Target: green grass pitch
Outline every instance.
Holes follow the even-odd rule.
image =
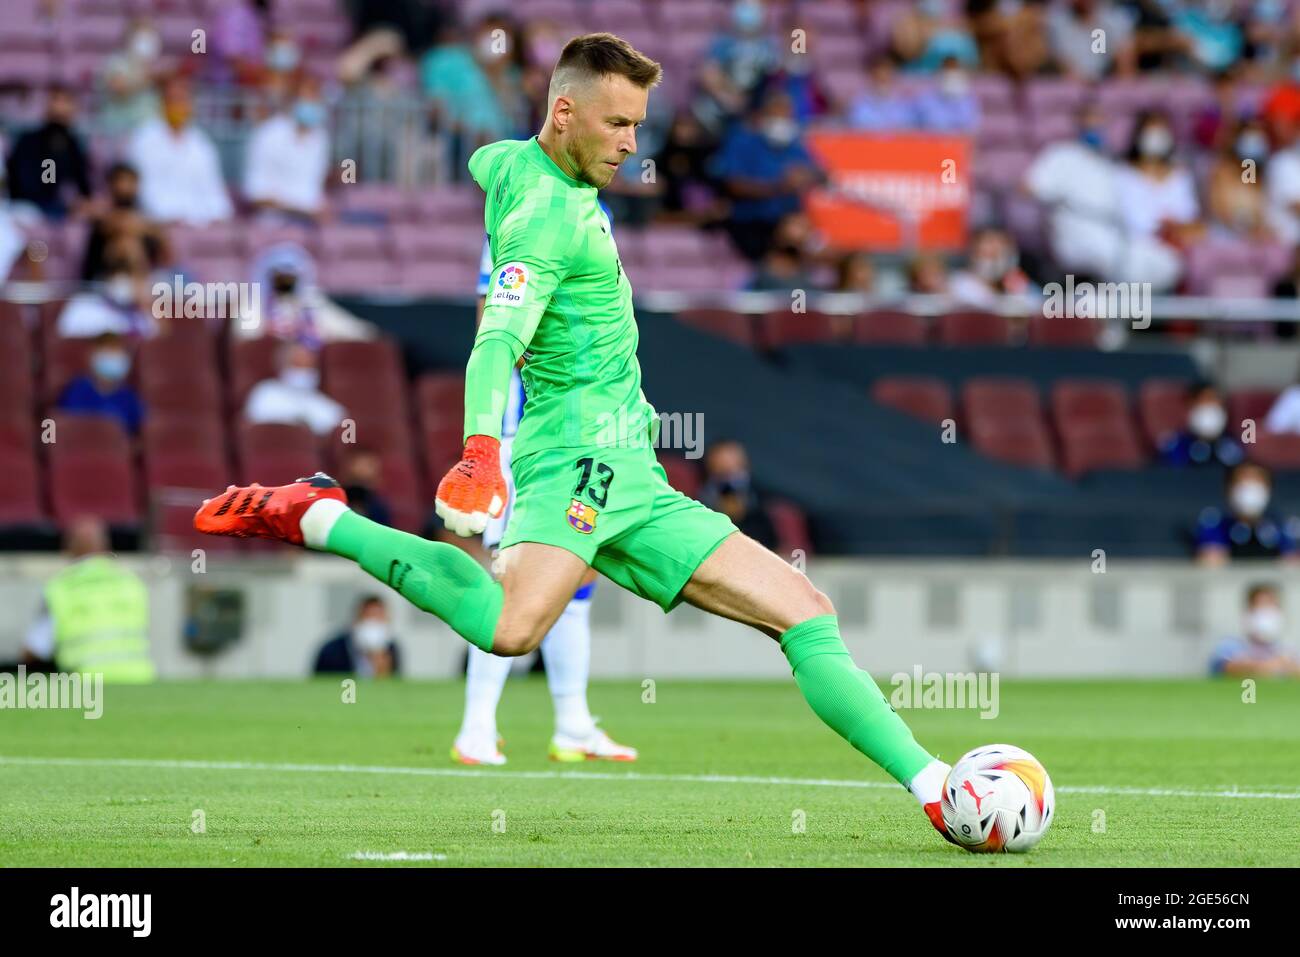
[[[591,707],[616,737],[642,749],[636,765],[556,765],[545,760],[552,713],[543,679],[511,680],[499,711],[509,764],[501,769],[460,769],[447,758],[462,706],[462,685],[454,682],[358,682],[355,703],[343,703],[340,682],[187,682],[105,690],[105,715],[96,721],[68,711],[0,711],[0,866],[186,866],[654,866],[1295,866],[1300,864],[1300,683],[1259,682],[1256,703],[1243,703],[1240,685],[1231,681],[1002,682],[1000,716],[982,721],[975,711],[903,710],[921,743],[949,761],[975,745],[1004,741],[1027,747],[1045,763],[1057,788],[1057,818],[1042,844],[1027,856],[967,855],[933,833],[912,798],[816,720],[791,682],[658,682],[653,703],[644,703],[639,681],[594,683]],[[408,860],[363,860],[362,855],[408,855]]]

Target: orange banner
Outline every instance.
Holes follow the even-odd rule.
[[[917,249],[956,250],[965,246],[970,195],[970,141],[963,137],[912,133],[880,134],[841,131],[816,131],[808,134],[807,145],[828,175],[828,184],[807,194],[804,205],[812,221],[833,248],[902,251]]]

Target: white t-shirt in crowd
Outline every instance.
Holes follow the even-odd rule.
[[[1157,235],[1161,222],[1167,220],[1180,223],[1192,223],[1199,217],[1199,206],[1193,177],[1187,169],[1178,167],[1162,180],[1156,180],[1141,173],[1133,167],[1126,166],[1119,172],[1118,183],[1121,212],[1129,236],[1146,237]]]
[[[303,128],[288,116],[278,115],[265,120],[253,130],[247,148],[243,189],[247,199],[254,201],[273,201],[282,206],[305,212],[315,212],[322,208],[324,200],[324,184],[329,165],[329,144],[327,132],[320,128]]]
[[[299,424],[307,426],[316,435],[327,435],[340,424],[347,412],[340,404],[317,390],[297,387],[276,378],[259,382],[249,393],[244,412],[245,418],[252,423]]]
[[[176,133],[164,120],[156,118],[142,124],[132,136],[127,148],[127,158],[140,174],[140,206],[146,216],[159,220],[201,224],[231,218],[233,209],[222,174],[217,150],[209,136],[192,123]]]
[[[1269,204],[1267,216],[1269,224],[1280,240],[1291,245],[1300,244],[1300,191],[1300,144],[1275,154],[1265,167],[1263,176]]]
[[[1263,427],[1265,432],[1300,434],[1300,386],[1293,385],[1284,390],[1277,398],[1266,416]]]

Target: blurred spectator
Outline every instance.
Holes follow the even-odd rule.
[[[732,120],[748,112],[765,78],[781,61],[780,49],[774,38],[764,33],[765,9],[761,0],[735,0],[732,6],[730,28],[712,39],[696,79],[699,91],[692,106],[700,122],[715,135],[721,135]]]
[[[1008,3],[1003,0],[967,0],[966,9],[983,68],[1003,73],[1017,79],[1023,79],[1043,71],[1048,65],[1051,52],[1048,37],[1048,14],[1044,0]]]
[[[326,342],[340,340],[365,340],[375,338],[378,332],[375,326],[344,310],[325,295],[316,283],[316,266],[309,253],[296,243],[282,242],[271,246],[260,253],[252,268],[252,280],[258,293],[254,298],[254,312],[230,324],[231,334],[238,338],[258,338],[265,335],[296,342],[314,350]]]
[[[162,46],[161,35],[148,19],[138,18],[129,22],[121,48],[107,58],[99,76],[100,104],[97,122],[106,136],[115,137],[125,135],[144,122],[158,115],[159,105],[155,82]]]
[[[323,210],[325,202],[325,183],[330,171],[329,137],[325,127],[326,109],[321,100],[319,86],[312,78],[304,77],[299,83],[291,114],[279,113],[268,118],[254,128],[248,141],[244,170],[244,194],[257,210],[314,223]]]
[[[61,85],[53,85],[48,90],[44,121],[41,125],[18,136],[9,153],[6,165],[6,178],[10,198],[15,201],[32,203],[48,218],[61,219],[77,207],[77,197],[84,198],[90,195],[89,158],[72,126],[78,108],[72,90]]]
[[[658,178],[663,188],[661,202],[668,219],[676,218],[698,221],[713,218],[716,214],[717,200],[714,181],[709,168],[709,162],[717,144],[689,110],[680,110],[673,119],[667,138],[657,160]]]
[[[1183,52],[1199,69],[1212,72],[1223,71],[1236,63],[1243,53],[1244,39],[1241,28],[1234,18],[1239,15],[1233,2],[1207,2],[1196,4],[1166,5],[1173,27],[1183,40]]]
[[[1104,116],[1093,101],[1080,108],[1077,119],[1078,138],[1050,143],[1039,152],[1025,173],[1021,189],[1047,207],[1049,244],[1054,259],[1064,271],[1088,277],[1114,279],[1126,254],[1144,260],[1146,244],[1137,244],[1125,250],[1120,224],[1119,191],[1119,166],[1106,154],[1104,136]],[[1163,263],[1164,252],[1157,249],[1157,255]],[[1142,266],[1135,266],[1133,272],[1137,274]]]
[[[924,252],[917,255],[907,266],[908,292],[925,295],[946,295],[949,291],[949,278],[946,262],[940,254],[932,252]]]
[[[1190,45],[1188,37],[1174,28],[1170,15],[1171,5],[1164,0],[1138,0],[1130,4],[1130,10],[1136,13],[1134,40],[1139,71],[1144,72],[1172,69],[1179,66]]]
[[[118,239],[107,247],[98,279],[90,288],[73,296],[59,313],[57,324],[58,336],[68,338],[93,338],[109,333],[131,338],[145,338],[157,334],[159,327],[150,307],[148,284],[148,268],[143,247],[136,240]]]
[[[234,212],[225,185],[216,148],[210,137],[192,122],[193,104],[188,82],[180,76],[173,76],[164,83],[162,91],[162,118],[151,119],[139,127],[132,136],[126,152],[130,163],[139,172],[141,208],[148,217],[166,222],[201,224],[230,218]]]
[[[401,674],[399,650],[393,635],[386,606],[379,596],[366,596],[359,602],[352,625],[321,645],[313,667],[314,674],[353,674],[366,678],[388,678]]]
[[[416,52],[425,49],[440,32],[445,22],[455,16],[454,5],[425,2],[421,0],[351,0],[344,7],[352,19],[354,39],[340,57],[338,67],[340,79],[347,84],[356,83],[372,73],[376,63],[402,57],[407,51]]]
[[[779,90],[789,96],[793,104],[796,121],[802,126],[827,116],[832,111],[832,97],[816,68],[814,57],[810,51],[817,48],[817,38],[809,27],[803,25],[804,35],[803,49],[790,49],[795,45],[789,44],[780,63],[767,77],[763,86],[763,95],[772,90]]]
[[[937,86],[924,92],[916,98],[915,107],[919,126],[927,131],[957,133],[973,133],[979,124],[980,114],[978,100],[971,89],[969,77],[959,61],[952,56],[944,60],[938,79]]]
[[[1019,255],[1014,241],[1006,231],[995,227],[986,227],[977,231],[971,239],[968,267],[952,274],[949,284],[949,291],[953,298],[965,304],[985,308],[995,308],[1002,295],[1024,295],[1031,292],[1033,288],[1026,274],[1019,266]]]
[[[263,67],[259,84],[262,98],[275,111],[289,107],[291,98],[301,82],[308,75],[303,72],[301,48],[291,32],[283,28],[273,28],[267,37]]]
[[[1128,154],[1128,164],[1120,169],[1118,180],[1118,198],[1126,236],[1129,242],[1142,248],[1146,254],[1135,263],[1131,257],[1127,264],[1130,279],[1150,282],[1154,292],[1172,290],[1182,275],[1181,250],[1201,236],[1202,231],[1195,183],[1190,171],[1174,160],[1175,136],[1168,117],[1157,111],[1147,111],[1138,116]]]
[[[1233,468],[1244,460],[1244,450],[1237,437],[1228,431],[1228,412],[1217,387],[1211,382],[1198,382],[1189,387],[1186,426],[1182,431],[1160,438],[1160,457],[1164,464],[1176,467],[1195,467],[1211,465]]]
[[[1287,74],[1268,93],[1262,106],[1262,115],[1275,142],[1283,144],[1291,143],[1300,129],[1300,47],[1293,52]]]
[[[1191,134],[1192,141],[1198,148],[1218,150],[1229,147],[1238,124],[1250,112],[1245,106],[1237,71],[1230,70],[1217,73],[1212,79],[1213,99],[1194,110]]]
[[[1300,246],[1297,246],[1294,251],[1293,259],[1287,273],[1279,279],[1273,290],[1273,296],[1295,299],[1300,299]]]
[[[748,123],[736,126],[715,158],[713,172],[721,181],[733,204],[726,226],[737,249],[751,261],[759,261],[770,247],[772,234],[783,217],[799,209],[802,194],[818,181],[820,174],[802,140],[789,97],[778,91],[767,96],[760,107],[752,113]]]
[[[700,492],[699,500],[716,511],[726,514],[740,531],[770,549],[775,549],[777,542],[775,528],[764,507],[760,494],[752,483],[748,455],[743,445],[737,440],[723,440],[713,443],[706,452],[704,462],[705,480]]]
[[[458,160],[453,165],[458,171],[473,150],[484,144],[522,134],[528,117],[528,105],[522,93],[521,76],[512,59],[513,36],[504,21],[490,18],[481,22],[467,42],[458,26],[450,25],[444,28],[443,41],[425,54],[421,64],[421,81],[424,92],[432,100],[436,123],[456,139]]]
[[[368,449],[356,448],[346,454],[338,478],[347,496],[348,504],[352,510],[382,525],[391,526],[393,522],[390,505],[378,490],[382,483],[382,459],[377,453]]]
[[[868,69],[867,82],[849,107],[848,123],[855,128],[871,131],[890,131],[915,128],[919,123],[914,97],[898,86],[896,78],[896,59],[892,54],[884,53],[872,60]]]
[[[1270,513],[1268,509],[1272,492],[1272,477],[1267,468],[1247,461],[1231,469],[1227,476],[1225,508],[1208,507],[1201,512],[1194,534],[1195,556],[1198,562],[1207,565],[1220,565],[1231,559],[1257,559],[1264,558],[1293,560],[1296,556],[1296,543],[1287,523]]]
[[[875,270],[873,261],[867,252],[859,251],[847,255],[840,259],[837,266],[836,292],[869,294],[875,291]]]
[[[1257,583],[1247,590],[1241,634],[1224,640],[1215,647],[1210,664],[1211,674],[1229,676],[1281,676],[1300,677],[1300,659],[1295,650],[1282,642],[1286,623],[1277,586]]]
[[[245,419],[253,424],[272,423],[304,425],[319,437],[327,435],[340,425],[347,412],[342,406],[319,390],[320,374],[316,352],[300,343],[286,342],[277,355],[278,376],[256,384],[249,394],[244,410]]]
[[[248,86],[256,85],[261,79],[266,37],[265,13],[266,5],[249,0],[225,0],[215,9],[211,32],[211,52],[204,60],[208,66],[208,79],[222,83],[233,82]]]
[[[129,435],[137,435],[146,413],[143,404],[136,392],[126,381],[131,365],[131,356],[122,337],[115,333],[105,332],[95,338],[95,344],[89,358],[89,367],[86,372],[74,378],[65,386],[56,403],[57,410],[64,413],[103,415],[117,419]]]
[[[1281,392],[1268,412],[1262,425],[1263,431],[1273,433],[1300,434],[1300,384],[1292,384]]]
[[[1291,125],[1286,135],[1291,138],[1277,141],[1278,151],[1271,155],[1265,187],[1268,199],[1268,223],[1280,241],[1292,246],[1300,244],[1300,125]]]
[[[1066,4],[1054,6],[1048,14],[1048,30],[1053,58],[1063,73],[1073,78],[1092,81],[1113,72],[1127,77],[1136,71],[1136,48],[1133,41],[1133,23],[1129,16],[1110,0],[1068,0]],[[1097,44],[1097,31],[1101,31],[1105,43]]]
[[[774,232],[771,245],[761,261],[750,288],[758,291],[788,291],[796,289],[810,289],[816,285],[809,260],[808,249],[811,239],[811,226],[805,214],[798,212],[787,215],[779,222]]]
[[[24,640],[23,659],[26,666],[68,672],[103,674],[105,683],[148,683],[156,677],[149,650],[149,599],[147,587],[137,574],[122,566],[109,552],[110,541],[107,527],[100,518],[84,516],[70,522],[65,530],[63,550],[72,562],[47,582],[40,612],[28,629]]]
[[[910,71],[930,73],[937,71],[946,60],[954,58],[967,68],[976,68],[979,63],[978,50],[970,31],[970,26],[963,13],[963,3],[959,0],[920,0],[905,9],[893,20],[892,49]]]
[[[81,278],[86,281],[101,278],[106,274],[105,264],[106,252],[109,246],[123,242],[138,243],[143,247],[149,268],[157,267],[168,257],[166,234],[158,225],[147,220],[139,211],[139,175],[129,164],[118,162],[109,167],[106,176],[107,197],[102,200],[93,200],[89,207],[92,211],[91,228],[86,244],[81,271]]]
[[[1269,139],[1261,121],[1252,118],[1237,125],[1235,137],[1220,151],[1210,172],[1208,186],[1208,210],[1216,231],[1238,234],[1262,242],[1271,239],[1266,192],[1261,186],[1270,152]],[[1248,167],[1252,175],[1247,176]]]

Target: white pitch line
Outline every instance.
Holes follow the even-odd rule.
[[[259,762],[113,758],[80,758],[0,755],[0,765],[15,765],[254,771],[285,773],[319,773],[396,775],[537,780],[582,780],[795,786],[800,787],[832,787],[866,789],[899,789],[896,783],[858,780],[703,774],[661,774],[634,772],[554,771],[512,771],[489,768],[440,768],[330,764],[263,763]],[[1067,786],[1055,786],[1056,793],[1125,796],[1283,800],[1300,800],[1300,791],[1203,790],[1112,786]]]
[[[441,853],[435,854],[431,852],[409,852],[405,851],[387,852],[360,851],[349,855],[350,859],[362,861],[447,861],[447,855]]]

